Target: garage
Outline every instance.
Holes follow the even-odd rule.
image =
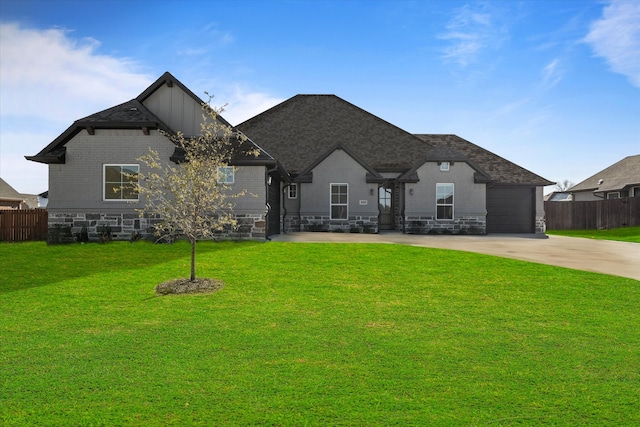
[[[535,233],[535,187],[529,186],[504,186],[497,185],[487,188],[487,233]]]

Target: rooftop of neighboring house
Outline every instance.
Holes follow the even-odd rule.
[[[640,185],[640,155],[633,155],[627,157],[600,171],[570,188],[569,192],[578,192],[583,191],[600,192],[619,191],[631,186],[635,186]]]
[[[17,191],[3,179],[0,177],[0,204],[5,207],[9,206],[12,208],[22,207],[20,208],[34,208],[38,207],[38,196],[30,194],[22,194]]]

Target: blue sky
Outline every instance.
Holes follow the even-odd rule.
[[[0,4],[0,176],[21,193],[38,193],[47,189],[47,166],[25,161],[23,156],[36,154],[77,119],[134,98],[165,71],[169,71],[196,94],[214,93],[216,105],[228,104],[224,117],[235,125],[297,94],[332,93],[412,133],[454,133],[552,181],[580,181],[627,156],[640,153],[640,0],[472,1],[308,1],[2,0]]]

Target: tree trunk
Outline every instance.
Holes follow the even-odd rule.
[[[196,263],[196,245],[197,241],[195,239],[191,241],[191,275],[190,279],[191,281],[195,281],[196,277],[195,271]]]

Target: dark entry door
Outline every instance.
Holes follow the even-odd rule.
[[[267,234],[268,236],[280,233],[280,182],[273,178],[268,187],[268,203],[270,207],[267,218]]]
[[[394,229],[393,200],[393,187],[390,185],[386,185],[379,187],[379,199],[378,203],[379,207],[379,230],[390,230]]]

